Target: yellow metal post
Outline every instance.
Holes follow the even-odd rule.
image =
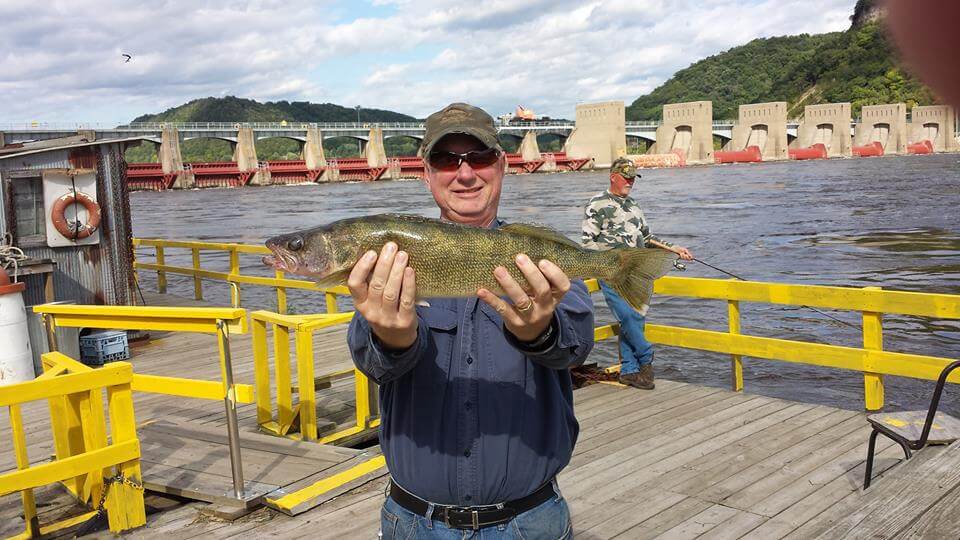
[[[266,322],[253,316],[251,320],[254,363],[254,376],[256,397],[257,419],[258,425],[264,425],[272,420],[271,406],[270,375],[268,360],[266,336]]]
[[[235,248],[229,251],[230,263],[230,277],[232,278],[240,275],[239,254]],[[240,307],[240,301],[239,286],[236,282],[232,282],[231,293],[231,305],[234,307]]]
[[[357,428],[365,429],[368,425],[370,418],[371,402],[370,383],[368,378],[358,370],[355,370],[355,376],[356,422]]]
[[[331,314],[338,313],[337,294],[332,292],[327,291],[325,294],[326,300],[326,313]]]
[[[274,359],[277,394],[278,422],[279,435],[285,435],[292,426],[296,411],[292,401],[292,381],[290,363],[290,331],[288,327],[274,323]]]
[[[162,294],[167,292],[167,287],[166,272],[159,269],[157,271],[157,279],[158,293]],[[164,250],[163,246],[155,246],[156,256],[156,264],[160,267],[165,266]]]
[[[883,351],[882,313],[863,311],[863,344],[865,350]],[[877,410],[882,409],[884,402],[884,392],[883,375],[876,373],[864,371],[864,394],[866,410]],[[881,290],[881,287],[864,287],[868,290]]]
[[[731,363],[732,375],[731,380],[732,390],[738,392],[743,391],[743,376],[742,359],[741,355],[735,354],[731,354]],[[741,330],[739,302],[731,299],[728,303],[728,317],[729,333],[734,335],[739,334]]]
[[[118,532],[145,525],[146,519],[140,463],[138,459],[121,463],[116,466],[117,472],[125,480],[111,485],[105,502],[110,530]],[[131,384],[124,384],[108,387],[107,391],[112,437],[112,443],[116,444],[137,439]]]
[[[318,437],[314,369],[312,330],[302,330],[298,328],[296,332],[296,351],[298,375],[299,401],[300,427],[303,440],[316,441]]]
[[[276,287],[277,299],[277,312],[281,314],[287,314],[287,295],[285,287],[278,286]],[[284,278],[284,272],[277,270],[275,273],[275,278],[279,280]]]
[[[9,405],[10,424],[13,432],[13,439],[17,468],[22,471],[30,467],[29,458],[27,452],[27,446],[20,405]],[[40,538],[40,528],[33,489],[26,489],[21,492],[24,513],[23,517],[26,524],[26,535],[31,538]]]
[[[202,283],[200,275],[198,273],[200,269],[200,252],[198,248],[192,248],[192,262],[194,273],[194,284],[195,300],[203,300],[202,291]]]

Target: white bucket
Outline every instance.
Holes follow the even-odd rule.
[[[0,385],[4,385],[32,380],[35,378],[34,368],[27,326],[27,320],[22,294],[18,291],[0,295]]]

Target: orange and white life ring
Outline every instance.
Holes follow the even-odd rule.
[[[101,221],[101,209],[97,202],[90,196],[82,192],[75,191],[66,194],[57,199],[51,210],[51,219],[54,226],[59,233],[68,239],[77,240],[89,237],[98,229]],[[88,214],[86,224],[75,221],[68,222],[65,213],[67,208],[73,204],[80,204],[85,208]]]

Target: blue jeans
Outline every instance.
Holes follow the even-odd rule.
[[[621,374],[627,374],[639,372],[642,367],[653,362],[653,345],[646,340],[644,333],[645,329],[645,317],[638,312],[611,288],[602,281],[599,282],[608,306],[617,318],[620,324],[619,344],[621,357]]]
[[[573,538],[572,524],[567,503],[561,496],[557,495],[538,506],[517,516],[509,522],[475,530],[467,530],[448,527],[442,520],[432,520],[413,513],[402,507],[388,496],[381,509],[381,522],[380,539],[385,540],[411,540],[415,539],[440,540],[568,540]]]

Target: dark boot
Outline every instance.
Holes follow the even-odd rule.
[[[647,364],[642,366],[640,371],[636,373],[626,374],[621,374],[618,381],[622,384],[640,389],[648,390],[652,390],[655,388],[652,364]]]

